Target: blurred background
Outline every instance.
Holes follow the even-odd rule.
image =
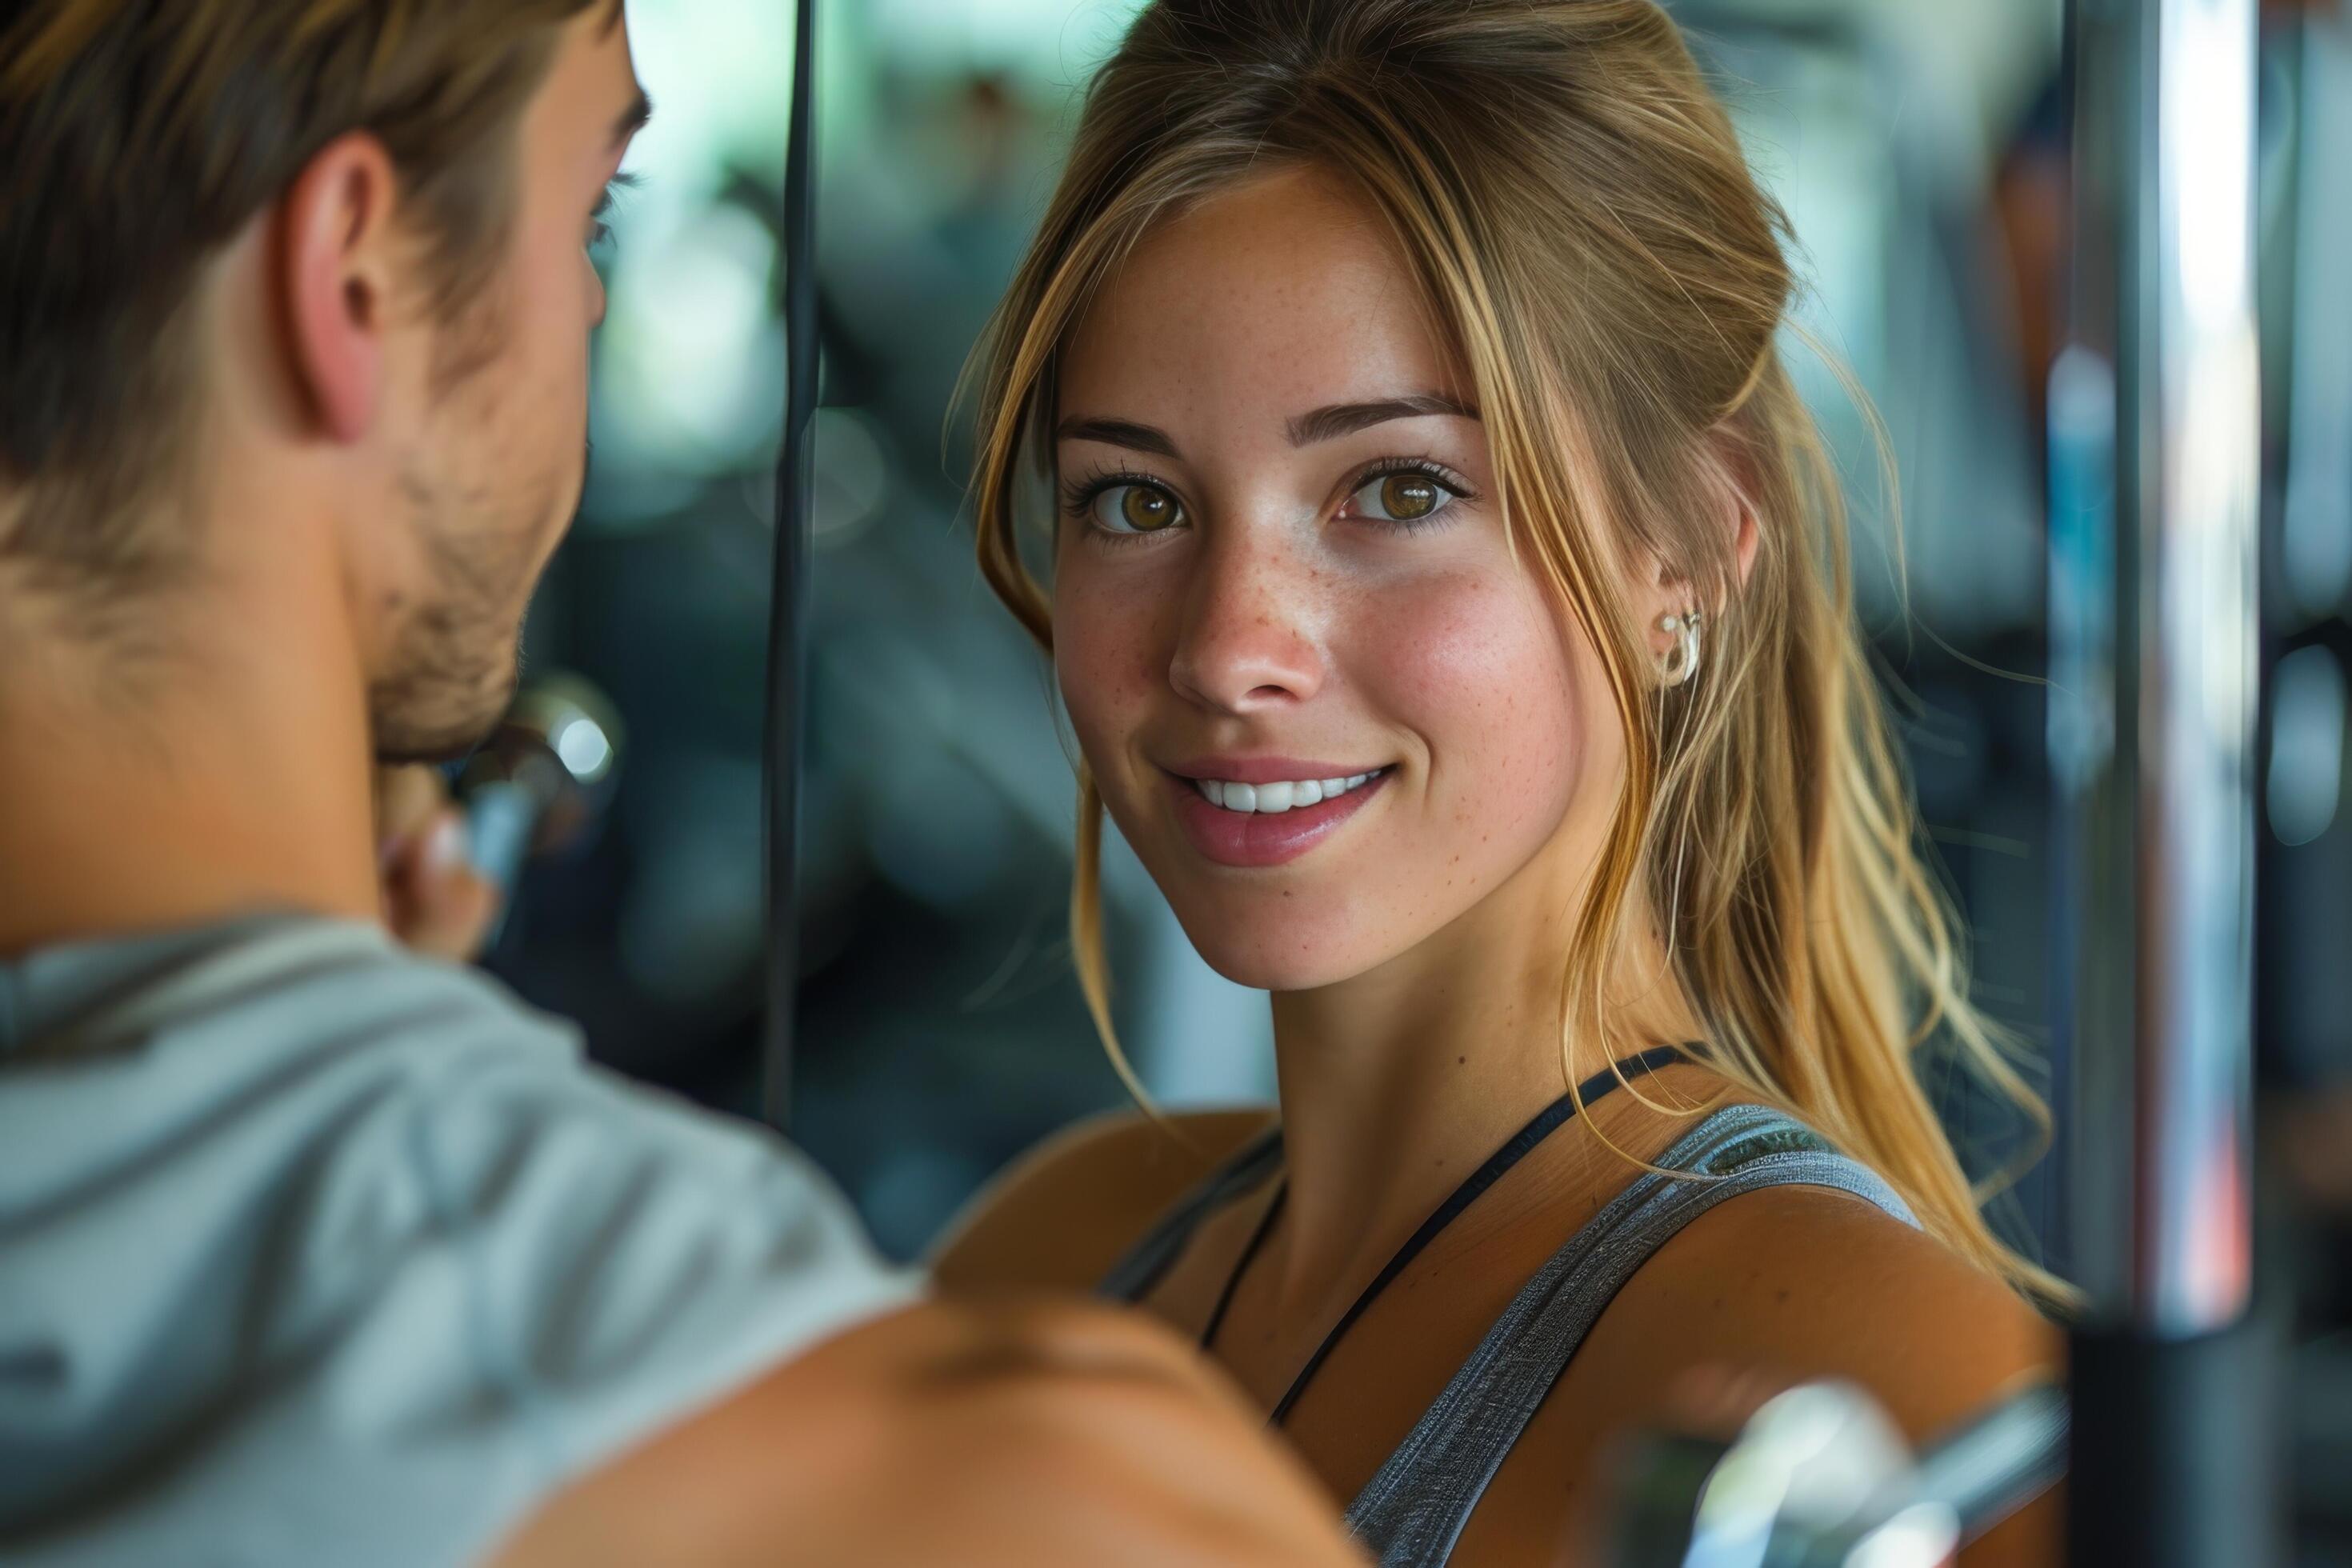
[[[1047,195],[1084,82],[1138,7],[1131,0],[833,0],[819,6],[820,289],[826,408],[818,416],[800,1034],[793,1134],[841,1180],[887,1250],[913,1257],[981,1182],[1042,1134],[1123,1098],[1079,1002],[1064,931],[1074,789],[1044,664],[979,582],[961,508],[968,436],[950,416],[957,375]],[[1672,7],[1720,80],[1759,173],[1792,212],[1810,286],[1800,325],[1853,370],[1886,420],[1900,493],[1885,497],[1866,427],[1814,355],[1792,342],[1791,359],[1853,479],[1863,614],[1895,689],[1926,819],[1972,930],[1980,997],[2033,1047],[2063,1128],[2070,1086],[2065,955],[2053,919],[2053,791],[2103,718],[2053,675],[2048,604],[2067,591],[2070,511],[2086,477],[2069,468],[2066,420],[2105,416],[2066,350],[2071,184],[2065,16],[2059,0],[1686,0]],[[627,1073],[747,1114],[755,1105],[761,986],[761,700],[783,363],[779,212],[792,53],[790,7],[772,0],[631,0],[640,71],[658,105],[603,254],[612,308],[597,350],[592,488],[530,625],[531,668],[576,671],[608,694],[627,742],[611,812],[584,844],[533,868],[490,963],[534,1001],[583,1021],[597,1058]],[[2344,788],[2352,572],[2352,23],[2337,6],[2280,5],[2265,13],[2260,153],[2268,483],[2260,1036],[2280,1258],[2297,1258],[2307,1339],[2347,1320],[2352,1178],[2352,805]],[[1170,1104],[1258,1100],[1272,1087],[1265,1004],[1202,967],[1135,863],[1114,845],[1106,880],[1120,1025],[1145,1083]],[[2070,1254],[2063,1137],[1997,1211],[2010,1237],[2063,1272]],[[1936,1089],[1964,1153],[1988,1172],[2028,1147],[2029,1131],[1940,1068]]]

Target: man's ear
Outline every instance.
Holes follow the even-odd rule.
[[[396,239],[393,219],[398,181],[388,153],[373,134],[352,132],[326,145],[304,168],[284,195],[278,239],[291,370],[327,437],[340,443],[356,442],[371,429],[383,392]]]

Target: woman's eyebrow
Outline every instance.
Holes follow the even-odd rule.
[[[1431,391],[1392,399],[1328,405],[1288,420],[1286,429],[1291,445],[1297,447],[1331,439],[1392,420],[1437,415],[1478,419],[1476,409],[1456,399]]]
[[[1166,433],[1155,427],[1130,421],[1102,417],[1074,417],[1062,420],[1056,427],[1057,441],[1086,440],[1126,447],[1181,461],[1181,455],[1174,442]]]
[[[1302,447],[1339,437],[1382,423],[1403,418],[1443,416],[1478,419],[1477,410],[1457,399],[1433,392],[1377,401],[1326,405],[1286,421],[1286,431],[1291,446]],[[1057,440],[1090,440],[1181,460],[1181,452],[1165,431],[1133,421],[1104,417],[1071,417],[1056,426]]]

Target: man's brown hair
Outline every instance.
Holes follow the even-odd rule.
[[[515,204],[513,131],[551,62],[558,26],[600,0],[22,0],[0,28],[0,564],[26,567],[35,582],[68,591],[116,593],[165,575],[178,554],[168,531],[142,526],[143,505],[173,468],[188,423],[185,303],[201,268],[340,134],[363,130],[382,140],[402,181],[402,216],[426,248],[436,315],[446,321],[465,307],[491,270],[509,231]]]

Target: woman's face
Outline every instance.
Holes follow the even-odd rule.
[[[1108,808],[1207,962],[1236,982],[1274,990],[1313,989],[1371,970],[1478,910],[1528,909],[1507,886],[1546,902],[1573,886],[1600,840],[1623,756],[1597,655],[1510,552],[1494,495],[1485,430],[1379,216],[1327,177],[1288,170],[1223,194],[1150,233],[1097,298],[1065,353],[1056,437],[1062,493],[1054,600],[1055,668],[1069,715]]]

